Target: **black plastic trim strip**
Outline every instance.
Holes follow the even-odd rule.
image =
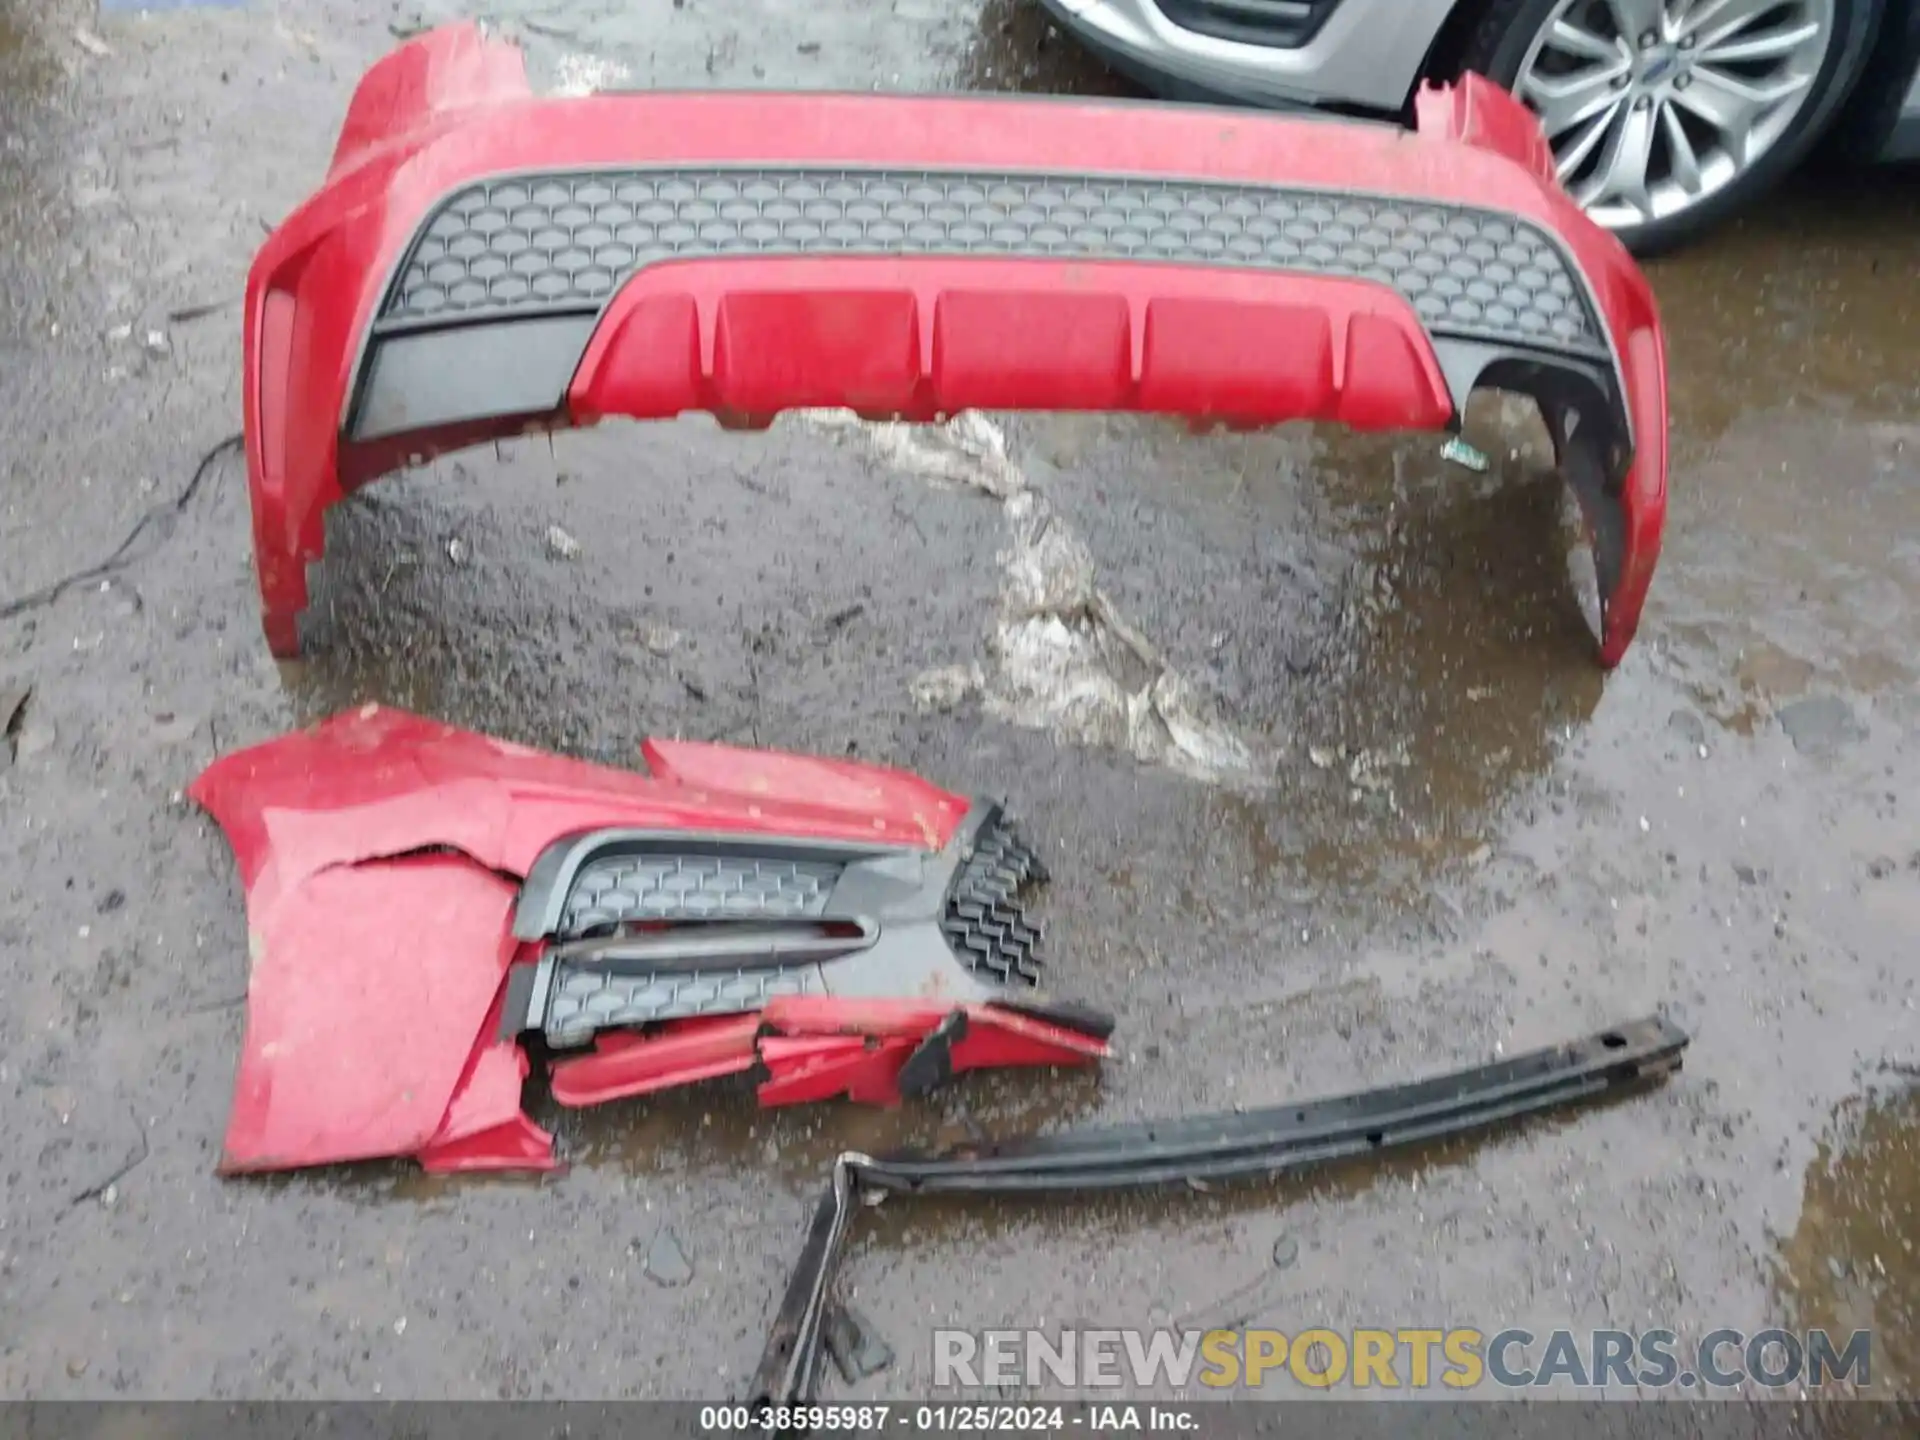
[[[576,878],[587,863],[612,854],[665,854],[765,858],[838,863],[849,866],[875,859],[923,853],[910,846],[843,842],[772,834],[628,829],[598,829],[578,832],[553,841],[536,858],[522,886],[514,914],[513,936],[522,941],[535,941],[557,934]]]
[[[1653,1016],[1529,1054],[1421,1081],[1300,1104],[1147,1124],[1063,1132],[927,1156],[908,1153],[878,1158],[852,1152],[839,1157],[770,1332],[749,1393],[753,1405],[805,1405],[816,1393],[829,1293],[851,1214],[861,1189],[918,1194],[1055,1192],[1168,1186],[1193,1181],[1272,1177],[1330,1161],[1468,1134],[1528,1115],[1597,1100],[1665,1078],[1680,1068],[1690,1036],[1665,1018]]]
[[[598,314],[561,314],[514,318],[509,324],[475,322],[413,333],[374,337],[353,395],[346,427],[350,440],[365,442],[499,418],[523,417],[529,420],[557,413],[598,322]]]
[[[585,971],[605,975],[732,974],[748,970],[772,970],[835,959],[873,946],[880,931],[875,921],[808,918],[795,920],[733,919],[672,922],[666,930],[565,942],[547,950],[566,973]]]
[[[1112,1038],[1117,1022],[1113,1015],[1082,1003],[1063,999],[1031,997],[1018,994],[992,1000],[991,1006],[1032,1020],[1070,1030],[1104,1041]]]

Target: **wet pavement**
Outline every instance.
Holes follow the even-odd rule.
[[[925,1393],[929,1326],[1200,1324],[1759,1327],[1777,1320],[1877,1328],[1876,1379],[1916,1395],[1920,889],[1920,181],[1809,187],[1654,271],[1673,346],[1675,461],[1670,539],[1638,647],[1610,678],[1590,666],[1564,499],[1523,416],[1490,402],[1468,431],[1496,463],[1484,477],[1441,463],[1431,439],[1367,440],[1303,427],[1229,438],[1113,418],[996,417],[975,436],[892,439],[793,416],[761,436],[690,421],[489,447],[383,483],[335,513],[301,665],[274,665],[258,635],[240,466],[219,444],[238,427],[237,297],[253,247],[321,175],[352,80],[387,45],[459,8],[346,3],[102,13],[67,0],[0,3],[0,608],[137,539],[112,571],[0,618],[0,699],[31,687],[0,748],[0,1395],[722,1397],[750,1370],[828,1157],[846,1146],[1263,1102],[1471,1064],[1664,1005],[1697,1034],[1681,1077],[1630,1103],[1368,1170],[1181,1200],[889,1210],[860,1231],[843,1284],[900,1355],[869,1393]],[[557,1119],[571,1172],[549,1183],[428,1181],[402,1165],[236,1184],[213,1177],[240,1031],[247,943],[225,842],[177,793],[212,755],[369,698],[608,762],[657,732],[872,758],[1013,801],[1055,873],[1046,904],[1059,986],[1119,1012],[1123,1058],[1098,1077],[986,1077],[919,1111],[761,1113],[726,1087]],[[730,0],[631,5],[500,6],[548,83],[1119,89],[1020,4],[951,0],[805,6]],[[1196,704],[1212,748],[1076,721],[1035,728],[1006,616],[1029,514],[979,480],[984,466],[1055,518],[1090,593],[1151,647],[1114,685]],[[923,682],[956,667],[974,680],[934,703]]]

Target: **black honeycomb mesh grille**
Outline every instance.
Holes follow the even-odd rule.
[[[625,924],[669,920],[751,919],[794,919],[820,916],[843,867],[838,863],[765,857],[651,852],[598,858],[582,868],[568,895],[560,933],[571,938],[611,932]]]
[[[823,993],[819,966],[746,968],[726,973],[659,972],[648,974],[619,973],[591,966],[562,966],[556,978],[543,1029],[550,1043],[562,1046],[582,1044],[601,1030],[702,1016],[745,1013],[761,1009],[776,996]]]
[[[976,835],[972,852],[961,868],[949,894],[941,928],[956,957],[989,982],[1005,985],[1037,987],[1041,982],[1039,949],[1042,930],[1027,917],[1022,895],[1032,885],[1047,879],[1042,862],[1006,824],[996,817],[987,821]]]
[[[1132,260],[1306,273],[1379,282],[1403,294],[1433,333],[1604,356],[1607,351],[1581,286],[1555,242],[1538,226],[1515,217],[1406,199],[1198,181],[1020,173],[707,167],[582,172],[492,179],[464,188],[445,201],[424,225],[382,305],[382,329],[430,327],[458,320],[596,312],[633,273],[664,260],[757,255],[901,255]]]

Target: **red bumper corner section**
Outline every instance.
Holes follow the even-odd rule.
[[[1632,638],[1659,551],[1665,509],[1667,421],[1663,342],[1651,290],[1625,251],[1557,189],[1538,128],[1517,101],[1476,78],[1420,96],[1417,129],[1170,106],[994,98],[705,93],[534,97],[515,50],[463,25],[427,33],[386,57],[360,82],[326,183],[267,239],[250,274],[245,325],[248,464],[265,628],[275,654],[296,654],[310,562],[322,554],[324,511],[352,490],[406,463],[503,435],[699,410],[753,424],[795,407],[845,407],[871,417],[928,420],[966,408],[1132,411],[1255,425],[1303,417],[1371,428],[1444,429],[1483,384],[1536,398],[1593,530],[1603,615],[1600,660],[1616,664]]]
[[[529,1059],[514,1028],[502,1025],[511,967],[537,956],[546,942],[515,939],[514,905],[537,858],[580,835],[600,832],[670,847],[683,835],[752,856],[768,844],[905,859],[946,854],[969,833],[971,803],[912,775],[883,767],[698,744],[648,742],[645,775],[567,760],[374,705],[217,759],[188,791],[227,834],[245,888],[249,958],[246,1028],[220,1170],[232,1174],[412,1155],[431,1171],[553,1169],[552,1139],[521,1110]],[[642,1093],[763,1066],[762,1103],[781,1104],[841,1095],[879,1104],[897,1100],[914,1056],[938,1078],[981,1066],[1085,1064],[1107,1053],[1104,1039],[996,1003],[982,990],[962,998],[824,994],[774,996],[752,1010],[603,1034],[596,1051],[552,1066],[553,1097],[569,1106]],[[867,969],[864,984],[883,988],[885,971]]]
[[[591,1053],[561,1060],[552,1066],[552,1095],[562,1106],[577,1107],[646,1094],[720,1076],[759,1070],[758,1098],[766,1107],[844,1097],[859,1103],[891,1105],[915,1089],[909,1064],[919,1054],[943,1079],[974,1069],[1086,1065],[1109,1054],[1106,1040],[989,1002],[960,1005],[928,999],[868,999],[790,996],[773,999],[757,1015],[673,1022],[647,1034],[618,1034],[601,1038]]]

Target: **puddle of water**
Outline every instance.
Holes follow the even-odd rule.
[[[1880,1397],[1920,1397],[1920,1108],[1920,1088],[1896,1095],[1850,1100],[1840,1105],[1805,1177],[1799,1226],[1779,1247],[1777,1284],[1800,1325],[1825,1328],[1842,1342],[1854,1330],[1872,1330],[1872,1393]]]
[[[1525,777],[1545,772],[1560,741],[1592,715],[1606,680],[1592,661],[1591,581],[1566,489],[1496,397],[1481,397],[1469,415],[1468,434],[1494,459],[1488,474],[1478,477],[1445,462],[1430,441],[1328,434],[1319,467],[1340,523],[1359,544],[1364,559],[1351,602],[1351,645],[1346,671],[1327,694],[1320,743],[1349,757],[1364,752],[1405,753],[1422,782],[1400,797],[1414,822],[1446,829],[1450,817],[1474,817]]]
[[[1560,745],[1590,717],[1604,689],[1581,596],[1591,586],[1572,509],[1530,408],[1486,396],[1470,412],[1468,433],[1495,461],[1483,476],[1444,462],[1432,437],[1355,435],[1326,426],[1195,436],[1179,425],[1132,416],[1015,416],[1014,436],[839,422],[896,470],[1003,498],[1010,526],[1006,584],[984,667],[960,666],[923,677],[923,706],[937,709],[978,691],[997,717],[1245,791],[1251,803],[1220,819],[1266,837],[1263,876],[1321,894],[1363,884],[1374,904],[1420,895],[1436,866],[1474,855],[1488,844],[1501,807],[1550,768]],[[1147,617],[1151,642],[1120,616],[1106,585],[1129,613]]]
[[[1920,555],[1910,538],[1920,531],[1920,427],[1782,411],[1750,418],[1716,443],[1712,453],[1678,472],[1656,617],[1666,633],[1669,657],[1700,709],[1737,734],[1752,734],[1789,704],[1822,690],[1896,691],[1915,682],[1911,638],[1920,604]]]
[[[1496,396],[1475,400],[1466,433],[1494,462],[1483,476],[1445,462],[1434,437],[1354,434],[1334,427],[1185,445],[1228,444],[1246,453],[1215,457],[1223,507],[1240,510],[1276,484],[1307,498],[1313,529],[1340,542],[1342,559],[1308,561],[1337,579],[1319,652],[1286,687],[1287,722],[1295,731],[1284,784],[1288,821],[1302,832],[1279,879],[1313,893],[1316,920],[1328,920],[1337,895],[1359,890],[1373,907],[1416,903],[1428,893],[1435,868],[1485,853],[1506,804],[1550,770],[1560,746],[1589,720],[1604,690],[1583,605],[1592,574],[1580,569],[1579,533],[1563,483],[1550,470],[1545,440]]]

